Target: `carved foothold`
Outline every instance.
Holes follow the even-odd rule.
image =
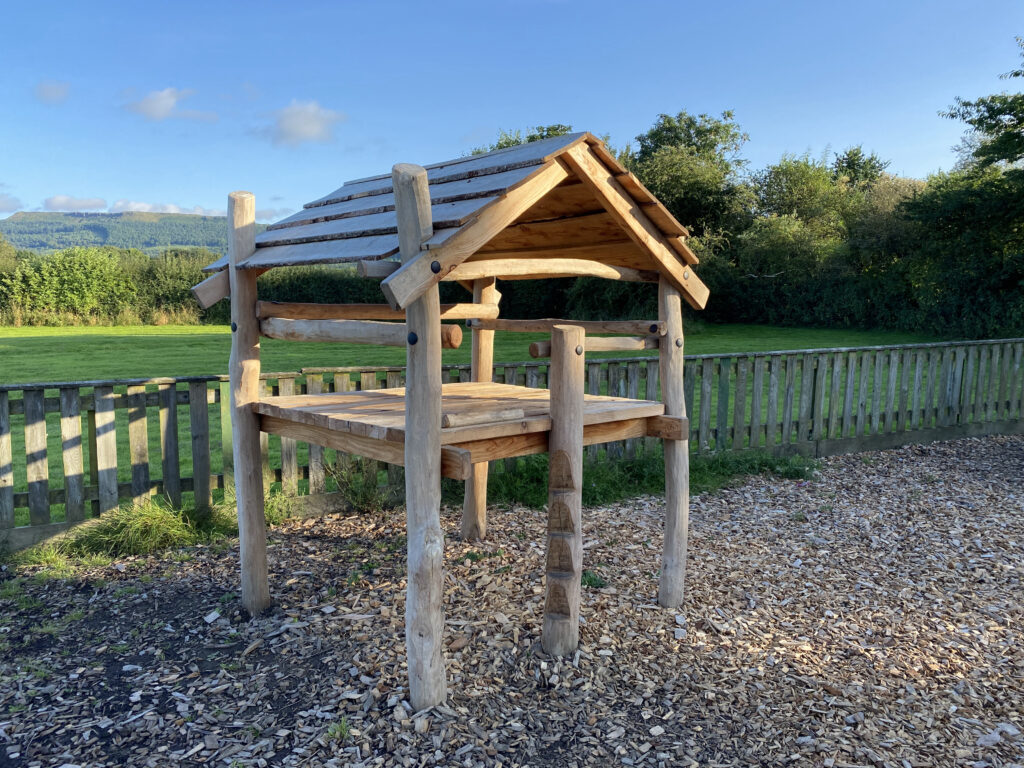
[[[549,482],[549,489],[556,489],[573,490],[578,487],[573,478],[571,461],[568,455],[565,451],[559,450],[553,453],[550,459]]]
[[[545,614],[552,614],[569,615],[570,611],[568,598],[564,587],[560,584],[555,583],[549,585],[545,610]]]
[[[568,538],[560,536],[552,536],[549,541],[547,560],[547,571],[574,573],[574,560],[571,547],[571,543]]]
[[[549,502],[548,525],[548,532],[563,532],[570,533],[575,530],[574,519],[571,508],[564,501],[558,500],[552,500]]]

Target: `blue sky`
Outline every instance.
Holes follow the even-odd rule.
[[[539,0],[416,3],[380,2],[233,3],[5,3],[0,74],[0,218],[16,210],[159,210],[222,213],[230,190],[251,190],[263,219],[279,218],[352,178],[386,172],[394,162],[427,163],[458,156],[495,138],[499,130],[558,122],[609,136],[621,147],[665,112],[719,113],[729,108],[750,137],[744,153],[754,170],[791,153],[815,156],[859,144],[892,161],[890,171],[917,177],[952,166],[963,126],[937,115],[958,96],[971,98],[1007,88],[997,75],[1018,66],[1015,34],[1024,34],[1024,5],[1019,0],[807,2],[622,2]]]

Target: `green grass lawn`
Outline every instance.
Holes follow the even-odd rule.
[[[0,327],[0,384],[216,374],[226,373],[230,347],[230,330],[225,326],[134,326],[126,327]],[[791,328],[750,325],[710,325],[694,323],[686,338],[687,355],[894,344],[935,341],[936,337],[902,332]],[[262,342],[262,368],[267,372],[294,371],[305,366],[352,366],[405,365],[404,348],[322,343],[296,343],[267,339]],[[496,333],[495,359],[498,363],[529,360],[528,347],[531,342],[548,338],[545,334]],[[444,364],[470,363],[469,332],[465,334],[461,349],[443,352]],[[622,353],[605,353],[593,357],[619,357]]]

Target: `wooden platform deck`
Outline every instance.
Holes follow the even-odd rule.
[[[546,452],[551,422],[548,390],[507,385],[462,382],[442,385],[442,414],[451,425],[441,430],[442,475],[466,480],[473,463]],[[399,465],[404,463],[405,415],[405,388],[354,392],[271,397],[254,404],[263,431]],[[685,420],[666,416],[661,402],[591,395],[584,395],[584,445],[648,436],[675,439],[686,433]]]

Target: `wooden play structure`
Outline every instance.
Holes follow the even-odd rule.
[[[583,549],[581,528],[582,454],[585,445],[646,436],[664,439],[667,505],[658,601],[676,608],[683,598],[688,510],[688,432],[683,393],[683,330],[681,301],[702,309],[709,293],[691,268],[698,261],[685,242],[688,232],[591,134],[577,133],[423,167],[399,163],[389,175],[351,181],[255,236],[253,195],[239,191],[229,196],[230,254],[206,268],[214,274],[193,289],[204,307],[230,295],[233,341],[229,368],[244,607],[254,616],[270,605],[259,441],[261,431],[405,466],[408,547],[406,633],[410,699],[416,710],[443,702],[447,687],[442,653],[443,539],[439,517],[441,476],[463,479],[466,485],[461,531],[466,539],[486,536],[487,461],[548,451],[550,457],[546,592],[542,645],[550,654],[565,655],[577,648]],[[301,341],[337,341],[407,347],[406,388],[259,398],[260,336]],[[601,322],[499,319],[500,294],[495,280],[544,279],[568,275],[658,283],[659,318],[649,321]],[[298,265],[355,263],[361,275],[380,279],[386,305],[324,305],[262,302],[257,295],[257,277],[267,269]],[[584,394],[584,351],[654,349],[659,348],[662,402]],[[533,344],[530,354],[550,358],[550,391],[493,383],[493,331],[550,331],[550,343]],[[462,328],[444,321],[464,321],[472,330],[472,382],[441,384],[441,349],[460,346]],[[458,281],[473,297],[465,303],[440,305],[438,282]]]

